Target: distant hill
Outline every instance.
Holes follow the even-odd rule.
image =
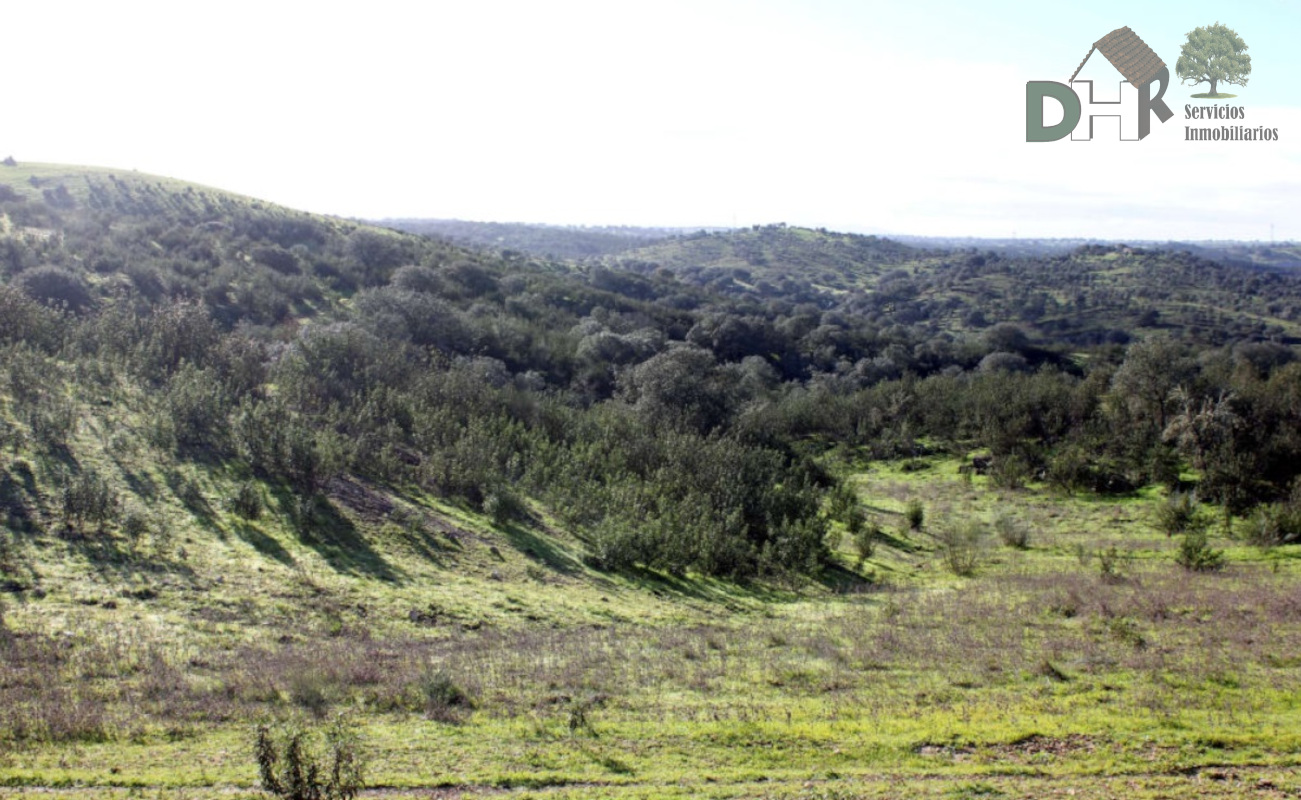
[[[517,251],[548,258],[578,260],[615,254],[642,246],[647,243],[690,232],[696,229],[616,226],[558,226],[531,224],[429,219],[385,219],[377,221],[379,225],[411,233],[440,237],[459,244]]]
[[[1169,250],[1110,244],[1043,245],[1049,255],[1029,255],[997,248],[918,248],[885,238],[774,225],[725,232],[677,237],[606,258],[607,266],[649,275],[663,268],[694,284],[734,295],[804,302],[906,324],[923,324],[939,330],[974,331],[1003,320],[1035,328],[1046,340],[1077,344],[1124,342],[1143,329],[1174,331],[1211,344],[1239,338],[1279,338],[1293,342],[1301,333],[1301,275],[1277,269],[1292,250],[1249,247]],[[914,242],[953,244],[970,240],[925,239]]]
[[[898,241],[921,248],[994,252],[1004,257],[1035,257],[1059,255],[1086,246],[1128,246],[1172,252],[1185,251],[1212,260],[1246,265],[1285,269],[1301,269],[1301,243],[1287,242],[1266,244],[1261,242],[1205,241],[1188,242],[1169,240],[1115,240],[1068,238],[1037,239],[1029,238],[1000,239],[996,238],[895,236]]]

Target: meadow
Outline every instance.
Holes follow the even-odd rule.
[[[955,458],[851,466],[851,485],[881,531],[870,556],[862,561],[845,535],[834,567],[801,584],[732,584],[646,572],[610,577],[569,558],[578,545],[557,533],[534,532],[533,557],[509,545],[518,530],[498,529],[448,508],[429,509],[457,571],[398,581],[344,576],[289,535],[281,543],[294,567],[264,558],[251,569],[208,563],[250,546],[237,538],[182,544],[195,572],[227,576],[207,585],[142,573],[140,565],[76,576],[74,593],[8,603],[0,666],[1,782],[13,796],[121,797],[142,796],[226,797],[257,794],[252,745],[256,724],[296,724],[312,730],[340,717],[359,734],[369,788],[400,796],[679,797],[1035,797],[1047,794],[1146,797],[1285,797],[1301,789],[1301,630],[1300,547],[1254,549],[1213,529],[1228,562],[1221,571],[1190,572],[1174,562],[1178,544],[1153,524],[1159,491],[1106,499],[1072,497],[1037,486],[1011,492],[959,474]],[[946,528],[976,522],[970,574],[955,575],[948,560]],[[417,568],[394,529],[384,554],[392,563]],[[904,514],[911,502],[925,510],[921,530],[911,530]]]

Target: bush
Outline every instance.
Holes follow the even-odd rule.
[[[256,730],[255,757],[263,790],[285,800],[354,800],[364,789],[364,760],[359,736],[339,717],[327,728],[322,737],[293,726],[281,733],[279,745],[266,726],[261,726]],[[314,740],[324,738],[324,748],[314,747]]]
[[[1174,492],[1156,509],[1155,526],[1169,537],[1179,534],[1203,531],[1208,527],[1209,523],[1201,513],[1195,494],[1180,492]]]
[[[1102,582],[1108,584],[1114,584],[1124,582],[1124,577],[1120,570],[1121,554],[1114,545],[1104,550],[1097,551],[1099,577]]]
[[[483,511],[492,518],[493,524],[500,527],[514,521],[523,521],[528,519],[529,511],[522,499],[513,490],[503,486],[491,490],[486,496],[483,503]]]
[[[140,510],[134,509],[126,513],[121,524],[121,531],[127,538],[132,548],[137,548],[142,540],[153,531],[153,525],[148,515]]]
[[[974,574],[982,559],[986,531],[981,524],[973,520],[963,520],[943,525],[935,535],[943,562],[948,570],[957,576],[970,576]]]
[[[863,511],[859,511],[850,525],[850,535],[853,541],[853,550],[859,557],[859,567],[863,566],[863,562],[872,557],[877,549],[877,540],[881,535],[881,526],[874,520],[864,519]]]
[[[428,670],[421,676],[418,686],[426,716],[430,719],[443,722],[460,722],[462,715],[474,706],[468,694],[443,670]]]
[[[334,685],[329,676],[316,669],[304,669],[289,676],[288,694],[292,702],[305,709],[318,718],[323,717],[329,709],[336,694]]]
[[[1025,459],[1014,455],[1008,455],[995,459],[989,470],[990,482],[997,487],[1014,490],[1023,488],[1031,476],[1031,470]]]
[[[241,483],[236,493],[228,502],[229,509],[243,519],[252,521],[260,518],[263,508],[262,494],[255,483],[251,481]]]
[[[93,300],[85,283],[80,277],[63,268],[54,266],[43,266],[26,271],[19,276],[16,283],[28,296],[47,306],[66,309],[73,312],[78,312],[92,305]]]
[[[1185,534],[1175,561],[1186,570],[1200,572],[1217,571],[1223,568],[1225,564],[1224,552],[1209,547],[1207,533],[1203,529],[1189,532]]]
[[[924,522],[924,509],[922,504],[919,500],[913,499],[908,501],[907,505],[904,512],[904,516],[910,530],[919,531],[922,529]]]
[[[64,486],[62,494],[62,508],[65,520],[70,527],[80,530],[87,523],[92,523],[101,528],[107,523],[115,519],[118,513],[119,501],[118,495],[106,481],[96,473],[88,469],[75,476]]]
[[[1021,523],[1007,512],[998,512],[993,521],[993,527],[1003,544],[1009,547],[1023,550],[1028,548],[1030,536],[1028,528]]]
[[[1272,547],[1280,545],[1301,542],[1301,506],[1295,503],[1265,505],[1258,507],[1248,520],[1245,537],[1249,543],[1258,547]]]

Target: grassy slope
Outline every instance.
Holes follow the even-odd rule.
[[[0,182],[8,185],[16,191],[29,197],[39,197],[43,190],[64,185],[77,201],[84,200],[88,194],[88,182],[92,180],[106,181],[115,178],[134,185],[153,185],[170,192],[198,191],[221,196],[229,200],[258,204],[270,207],[275,206],[248,197],[178,179],[138,172],[133,170],[118,170],[100,167],[29,162],[20,162],[13,166],[0,165]]]

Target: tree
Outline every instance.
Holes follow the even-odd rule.
[[[1251,67],[1251,58],[1245,52],[1248,48],[1242,38],[1233,30],[1217,22],[1211,26],[1197,28],[1187,34],[1188,41],[1181,47],[1181,53],[1176,65],[1176,72],[1179,78],[1194,85],[1204,82],[1210,83],[1210,95],[1216,96],[1218,82],[1246,86]]]

